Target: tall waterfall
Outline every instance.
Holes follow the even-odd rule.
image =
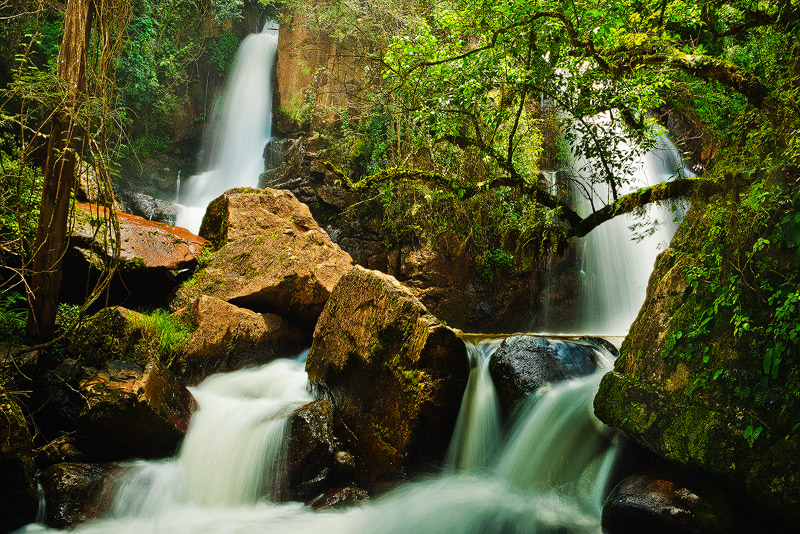
[[[204,150],[209,158],[204,172],[186,179],[182,189],[182,204],[176,224],[194,232],[198,231],[208,203],[228,189],[235,187],[257,186],[259,176],[264,171],[263,150],[271,136],[273,76],[277,48],[278,30],[274,22],[268,22],[261,33],[248,35],[240,45],[229,76],[221,109],[213,115],[207,132]]]
[[[630,214],[616,217],[591,231],[580,243],[581,260],[580,270],[579,311],[577,331],[601,335],[617,336],[626,334],[644,301],[649,277],[657,255],[668,245],[679,224],[674,220],[683,214],[661,205],[652,205],[646,208],[644,217],[638,219]],[[667,181],[678,174],[693,176],[683,165],[680,155],[675,146],[667,137],[662,136],[657,141],[656,146],[634,164],[636,171],[627,189],[620,194],[634,191],[638,188]],[[609,196],[605,187],[598,186],[591,192],[596,199],[606,200]],[[643,222],[652,226],[638,237],[631,227]]]

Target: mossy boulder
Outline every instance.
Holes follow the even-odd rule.
[[[58,463],[44,470],[38,477],[45,501],[44,522],[49,527],[62,529],[73,527],[88,520],[100,517],[107,509],[113,496],[114,483],[123,473],[122,467],[111,464],[67,463]]]
[[[455,332],[430,314],[411,293],[392,277],[356,266],[336,286],[318,321],[306,366],[312,388],[316,395],[331,402],[342,430],[339,434],[356,460],[356,484],[368,489],[382,482],[403,477],[410,471],[433,465],[443,458],[452,433],[469,372],[465,345]]]
[[[0,382],[0,531],[4,532],[13,530],[34,520],[38,503],[36,485],[34,478],[33,443],[30,430],[21,406],[7,390],[3,389]]]
[[[144,366],[154,355],[144,345],[144,332],[136,326],[143,314],[118,306],[102,309],[82,322],[68,338],[66,347],[66,351],[77,358],[85,365],[95,367],[100,367],[110,360],[117,360]]]
[[[303,332],[278,315],[272,314],[262,314],[238,307],[214,297],[201,295],[180,314],[193,327],[191,338],[180,356],[175,359],[171,368],[188,383],[193,384],[214,373],[236,370],[249,365],[265,364],[279,357],[295,353],[303,347],[306,337]]]
[[[230,191],[210,204],[201,233],[208,236],[219,248],[206,266],[181,288],[172,304],[173,308],[183,307],[201,294],[212,296],[238,306],[262,313],[275,313],[311,330],[334,286],[353,264],[350,256],[331,241],[327,233],[314,222],[307,207],[296,200],[292,194],[284,191],[247,189]]]
[[[623,344],[613,371],[604,376],[594,403],[596,416],[665,459],[715,478],[735,493],[759,505],[768,514],[800,525],[800,422],[796,397],[800,367],[796,358],[784,358],[779,369],[770,367],[768,357],[786,345],[798,323],[795,306],[795,319],[782,320],[800,286],[800,241],[795,223],[800,207],[796,178],[780,173],[743,175],[729,181],[733,189],[705,203],[694,203],[668,249],[658,257],[643,306]]]

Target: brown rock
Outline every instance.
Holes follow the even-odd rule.
[[[104,369],[92,371],[80,382],[78,390],[85,404],[77,415],[77,425],[83,432],[85,448],[93,450],[99,457],[121,459],[131,457],[153,457],[166,456],[174,453],[187,428],[192,412],[196,406],[194,399],[185,387],[170,371],[150,366],[144,368],[120,362],[108,362]]]
[[[121,269],[183,269],[192,267],[196,264],[206,240],[197,236],[182,228],[150,221],[140,217],[117,211],[115,212],[120,228],[120,253]],[[90,204],[82,203],[76,205],[75,225],[72,236],[71,245],[80,249],[87,259],[95,265],[102,266],[111,259],[111,248],[106,250],[103,239],[114,240],[114,235],[104,223],[105,208]]]
[[[272,314],[261,314],[235,306],[214,297],[200,295],[183,314],[196,327],[185,352],[176,363],[177,372],[190,383],[196,383],[213,373],[236,370],[249,365],[265,364],[276,358],[296,352],[303,346],[305,337],[300,330],[292,326],[282,317]]]
[[[452,432],[469,372],[464,344],[453,330],[440,323],[411,293],[392,277],[356,266],[339,282],[318,321],[306,367],[312,387],[318,394],[332,403],[347,435],[340,435],[357,460],[355,483],[370,488],[380,481],[404,476],[407,471],[429,465],[443,457]]]
[[[202,293],[259,312],[275,313],[308,327],[315,323],[334,286],[350,268],[352,261],[349,255],[332,243],[326,232],[315,223],[306,206],[300,203],[288,192],[266,189],[262,190],[233,190],[211,203],[205,219],[203,231],[216,243],[222,245],[206,267],[197,273],[191,283],[181,288],[172,306],[180,306]]]

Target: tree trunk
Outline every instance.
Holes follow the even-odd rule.
[[[67,248],[67,228],[70,210],[71,192],[75,183],[76,169],[79,159],[79,149],[76,138],[74,115],[78,110],[86,87],[86,69],[90,34],[94,12],[93,0],[68,0],[65,14],[64,33],[58,61],[57,76],[63,83],[65,94],[62,108],[56,111],[52,120],[34,255],[31,280],[31,295],[27,326],[28,340],[39,343],[48,341],[53,337],[60,285],[62,261]]]

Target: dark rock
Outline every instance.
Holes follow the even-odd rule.
[[[44,523],[49,527],[62,529],[72,527],[91,519],[99,518],[107,508],[113,496],[114,481],[122,474],[123,468],[110,464],[60,463],[45,469],[38,477],[43,493],[45,502]]]
[[[355,505],[360,504],[369,500],[369,496],[367,492],[355,486],[346,486],[330,490],[317,497],[307,504],[315,510],[322,510],[336,508],[342,508]]]
[[[392,277],[356,266],[336,286],[317,324],[306,367],[312,387],[317,394],[332,403],[346,435],[339,435],[356,460],[356,483],[368,488],[381,481],[402,477],[409,471],[433,464],[443,458],[452,433],[469,372],[465,346],[453,330],[440,323],[411,293]]]
[[[34,478],[33,445],[30,431],[21,407],[17,401],[3,389],[0,389],[0,532],[11,531],[35,519],[38,502],[36,486]]]
[[[333,433],[334,429],[333,406],[325,400],[316,400],[294,411],[289,419],[287,433],[287,476],[289,488],[288,499],[305,501],[338,484],[349,481],[342,479],[342,460],[346,464],[353,457],[344,451],[339,451],[341,445]]]
[[[73,463],[84,461],[84,453],[78,448],[77,441],[71,436],[62,436],[50,442],[39,449],[35,458],[36,467],[41,470],[56,464],[67,462]]]
[[[214,373],[231,371],[252,365],[265,364],[279,357],[295,353],[308,344],[302,330],[292,326],[282,317],[272,314],[261,314],[238,307],[213,297],[201,295],[181,315],[195,327],[191,338],[184,352],[175,361],[172,368],[191,385]]]
[[[174,225],[177,219],[178,213],[178,208],[175,203],[167,200],[163,200],[140,192],[122,192],[121,197],[126,211],[133,215],[139,216],[149,221],[158,222],[170,225]]]
[[[257,312],[275,313],[310,329],[315,323],[334,286],[350,268],[352,263],[350,256],[335,245],[313,219],[307,207],[297,201],[291,193],[285,191],[244,189],[230,191],[210,203],[201,231],[217,246],[221,246],[205,268],[195,274],[191,284],[181,287],[172,307],[181,307],[203,293]]]
[[[506,338],[490,359],[489,368],[503,412],[510,415],[521,400],[546,384],[563,380],[573,377],[588,375],[595,371],[597,367],[594,350],[588,345],[558,340],[553,340],[531,336],[513,336]]]
[[[701,534],[728,533],[733,530],[730,507],[723,496],[712,488],[698,483],[674,472],[650,471],[629,476],[617,485],[609,496],[603,509],[602,518],[603,531],[608,534],[619,534],[635,532],[644,532],[655,534],[669,534],[677,532],[689,534]]]

